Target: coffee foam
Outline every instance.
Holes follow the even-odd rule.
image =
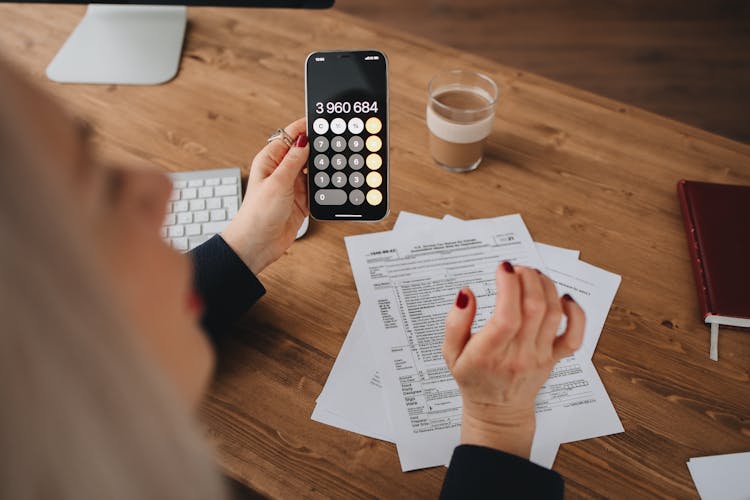
[[[460,123],[449,120],[435,112],[428,102],[426,114],[426,120],[428,128],[434,135],[443,140],[449,142],[464,144],[477,142],[482,140],[490,134],[495,117],[494,113],[487,117],[473,123]],[[486,93],[474,88],[468,91],[482,95],[486,100],[489,96]],[[449,90],[466,90],[465,86]]]

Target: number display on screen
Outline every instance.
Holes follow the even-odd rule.
[[[353,112],[358,114],[377,113],[378,111],[378,105],[377,101],[368,102],[368,101],[345,102],[338,101],[336,102],[315,102],[315,109],[317,114],[325,114],[323,113],[334,114],[349,113]]]

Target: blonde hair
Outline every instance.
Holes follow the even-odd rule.
[[[97,259],[86,240],[87,232],[76,219],[72,201],[44,170],[56,167],[53,163],[40,164],[34,143],[22,121],[25,109],[14,109],[13,92],[24,84],[0,61],[0,288],[0,448],[3,458],[0,467],[0,498],[15,499],[49,498],[66,499],[106,498],[111,499],[213,499],[225,497],[224,485],[208,449],[190,413],[147,356],[140,351],[127,322],[113,302],[106,282],[96,268]]]

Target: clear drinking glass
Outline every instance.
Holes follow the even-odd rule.
[[[439,166],[451,172],[467,172],[476,169],[481,162],[485,143],[492,129],[499,92],[498,88],[494,81],[486,75],[471,71],[453,70],[440,73],[432,78],[428,86],[428,100],[426,114],[426,120],[429,133],[429,148],[434,161]]]

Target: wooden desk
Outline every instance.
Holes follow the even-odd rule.
[[[625,426],[624,434],[563,445],[553,467],[565,477],[569,497],[697,496],[685,464],[689,457],[750,450],[750,335],[727,330],[721,335],[719,363],[708,360],[708,329],[702,324],[675,189],[678,178],[750,184],[750,147],[654,115],[402,33],[392,32],[334,11],[320,12],[219,9],[189,9],[190,23],[180,73],[172,83],[156,87],[57,85],[44,79],[44,69],[83,14],[82,6],[0,5],[0,51],[73,110],[94,120],[101,153],[121,161],[152,162],[171,170],[247,165],[271,131],[304,114],[303,60],[314,48],[377,47],[390,57],[392,168],[391,216],[380,224],[335,223],[317,224],[261,277],[270,292],[238,325],[233,339],[224,346],[219,374],[201,411],[227,473],[258,491],[276,497],[436,497],[444,474],[443,468],[401,474],[394,446],[318,424],[308,419],[359,303],[342,241],[345,235],[390,229],[400,209],[437,217],[449,213],[466,219],[521,212],[536,240],[581,250],[582,259],[624,276],[593,360]],[[432,165],[427,149],[424,116],[426,81],[440,69],[470,67],[492,75],[501,87],[501,101],[486,160],[476,172],[466,175],[449,174]]]

